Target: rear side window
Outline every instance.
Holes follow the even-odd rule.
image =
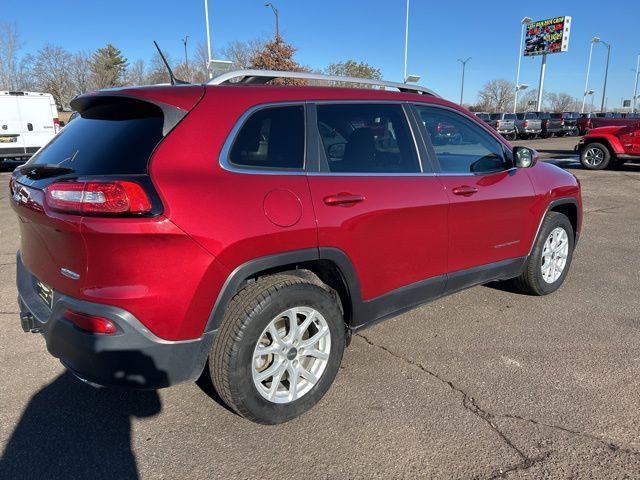
[[[304,121],[304,107],[300,105],[291,106],[271,107],[259,110],[252,114],[242,126],[235,140],[229,156],[229,161],[236,166],[266,169],[303,169],[304,165],[305,132]]]
[[[161,110],[154,105],[143,101],[121,98],[85,109],[77,118],[58,133],[48,145],[30,160],[29,164],[54,164],[72,168],[77,175],[115,175],[146,174],[149,160],[154,149],[163,137],[163,115]]]
[[[359,173],[419,173],[420,169],[418,158],[405,115],[400,105],[386,104],[330,104],[332,105],[317,105],[318,128],[328,165],[328,170],[332,172]]]

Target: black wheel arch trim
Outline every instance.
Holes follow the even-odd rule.
[[[538,227],[532,240],[528,254],[530,256],[543,223],[549,212],[553,210],[556,207],[562,205],[571,204],[575,206],[577,214],[576,225],[581,225],[582,210],[579,207],[577,199],[573,197],[564,197],[550,201],[545,210],[538,223]],[[579,236],[579,232],[574,230],[574,249],[577,244]]]
[[[342,306],[349,331],[359,330],[447,295],[473,286],[495,280],[511,278],[520,274],[527,257],[515,258],[428,278],[396,289],[374,298],[366,300],[362,299],[360,284],[356,271],[348,255],[337,247],[321,247],[285,252],[253,259],[239,266],[229,275],[218,296],[205,327],[205,333],[218,329],[229,302],[247,280],[269,270],[280,271],[279,269],[315,261],[328,261],[333,263],[339,272],[349,303]]]

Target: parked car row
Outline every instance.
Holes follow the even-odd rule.
[[[578,135],[577,121],[581,115],[577,112],[564,112],[560,113],[542,112],[498,113],[476,112],[476,116],[488,124],[509,140],[541,138],[548,138],[553,136]]]

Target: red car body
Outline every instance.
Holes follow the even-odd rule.
[[[261,104],[331,102],[387,102],[439,106],[464,116],[494,137],[510,154],[511,146],[498,134],[461,107],[437,97],[377,90],[284,86],[168,86],[113,90],[86,94],[74,102],[80,112],[115,99],[149,102],[163,108],[166,133],[152,153],[147,174],[125,178],[142,185],[154,209],[139,216],[88,215],[55,211],[46,199],[47,189],[61,178],[31,178],[20,168],[12,176],[12,205],[20,221],[21,241],[18,263],[18,282],[24,329],[44,333],[50,352],[81,377],[100,384],[123,384],[151,388],[196,378],[201,372],[225,306],[241,284],[261,273],[305,265],[327,282],[338,282],[348,325],[353,331],[434,298],[486,281],[517,275],[533,244],[546,211],[561,211],[571,219],[577,236],[581,230],[582,208],[579,183],[573,175],[542,161],[527,169],[511,168],[489,175],[441,175],[430,166],[417,175],[324,175],[314,169],[313,155],[307,157],[306,170],[295,174],[255,174],[227,168],[219,160],[240,119],[251,109]],[[148,376],[139,381],[127,368],[143,354],[152,359],[156,369],[168,372],[165,377]],[[89,333],[73,321],[74,312],[101,323],[109,334]],[[427,157],[429,149],[420,135],[415,139],[419,152]],[[53,291],[49,307],[42,299],[48,285]],[[179,119],[167,126],[167,118]]]

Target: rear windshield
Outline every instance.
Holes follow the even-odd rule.
[[[551,113],[551,118],[554,119],[560,119],[568,116],[567,114],[557,113]]]
[[[125,175],[146,173],[149,159],[154,149],[163,137],[163,115],[160,109],[146,102],[130,100],[107,105],[99,105],[85,110],[75,119],[61,130],[48,145],[30,160],[29,164],[54,164],[72,168],[77,175]]]
[[[538,117],[536,113],[526,113],[524,117],[526,119],[537,119]]]
[[[512,113],[504,114],[504,117],[502,117],[506,120],[514,120],[516,119],[516,115]]]

